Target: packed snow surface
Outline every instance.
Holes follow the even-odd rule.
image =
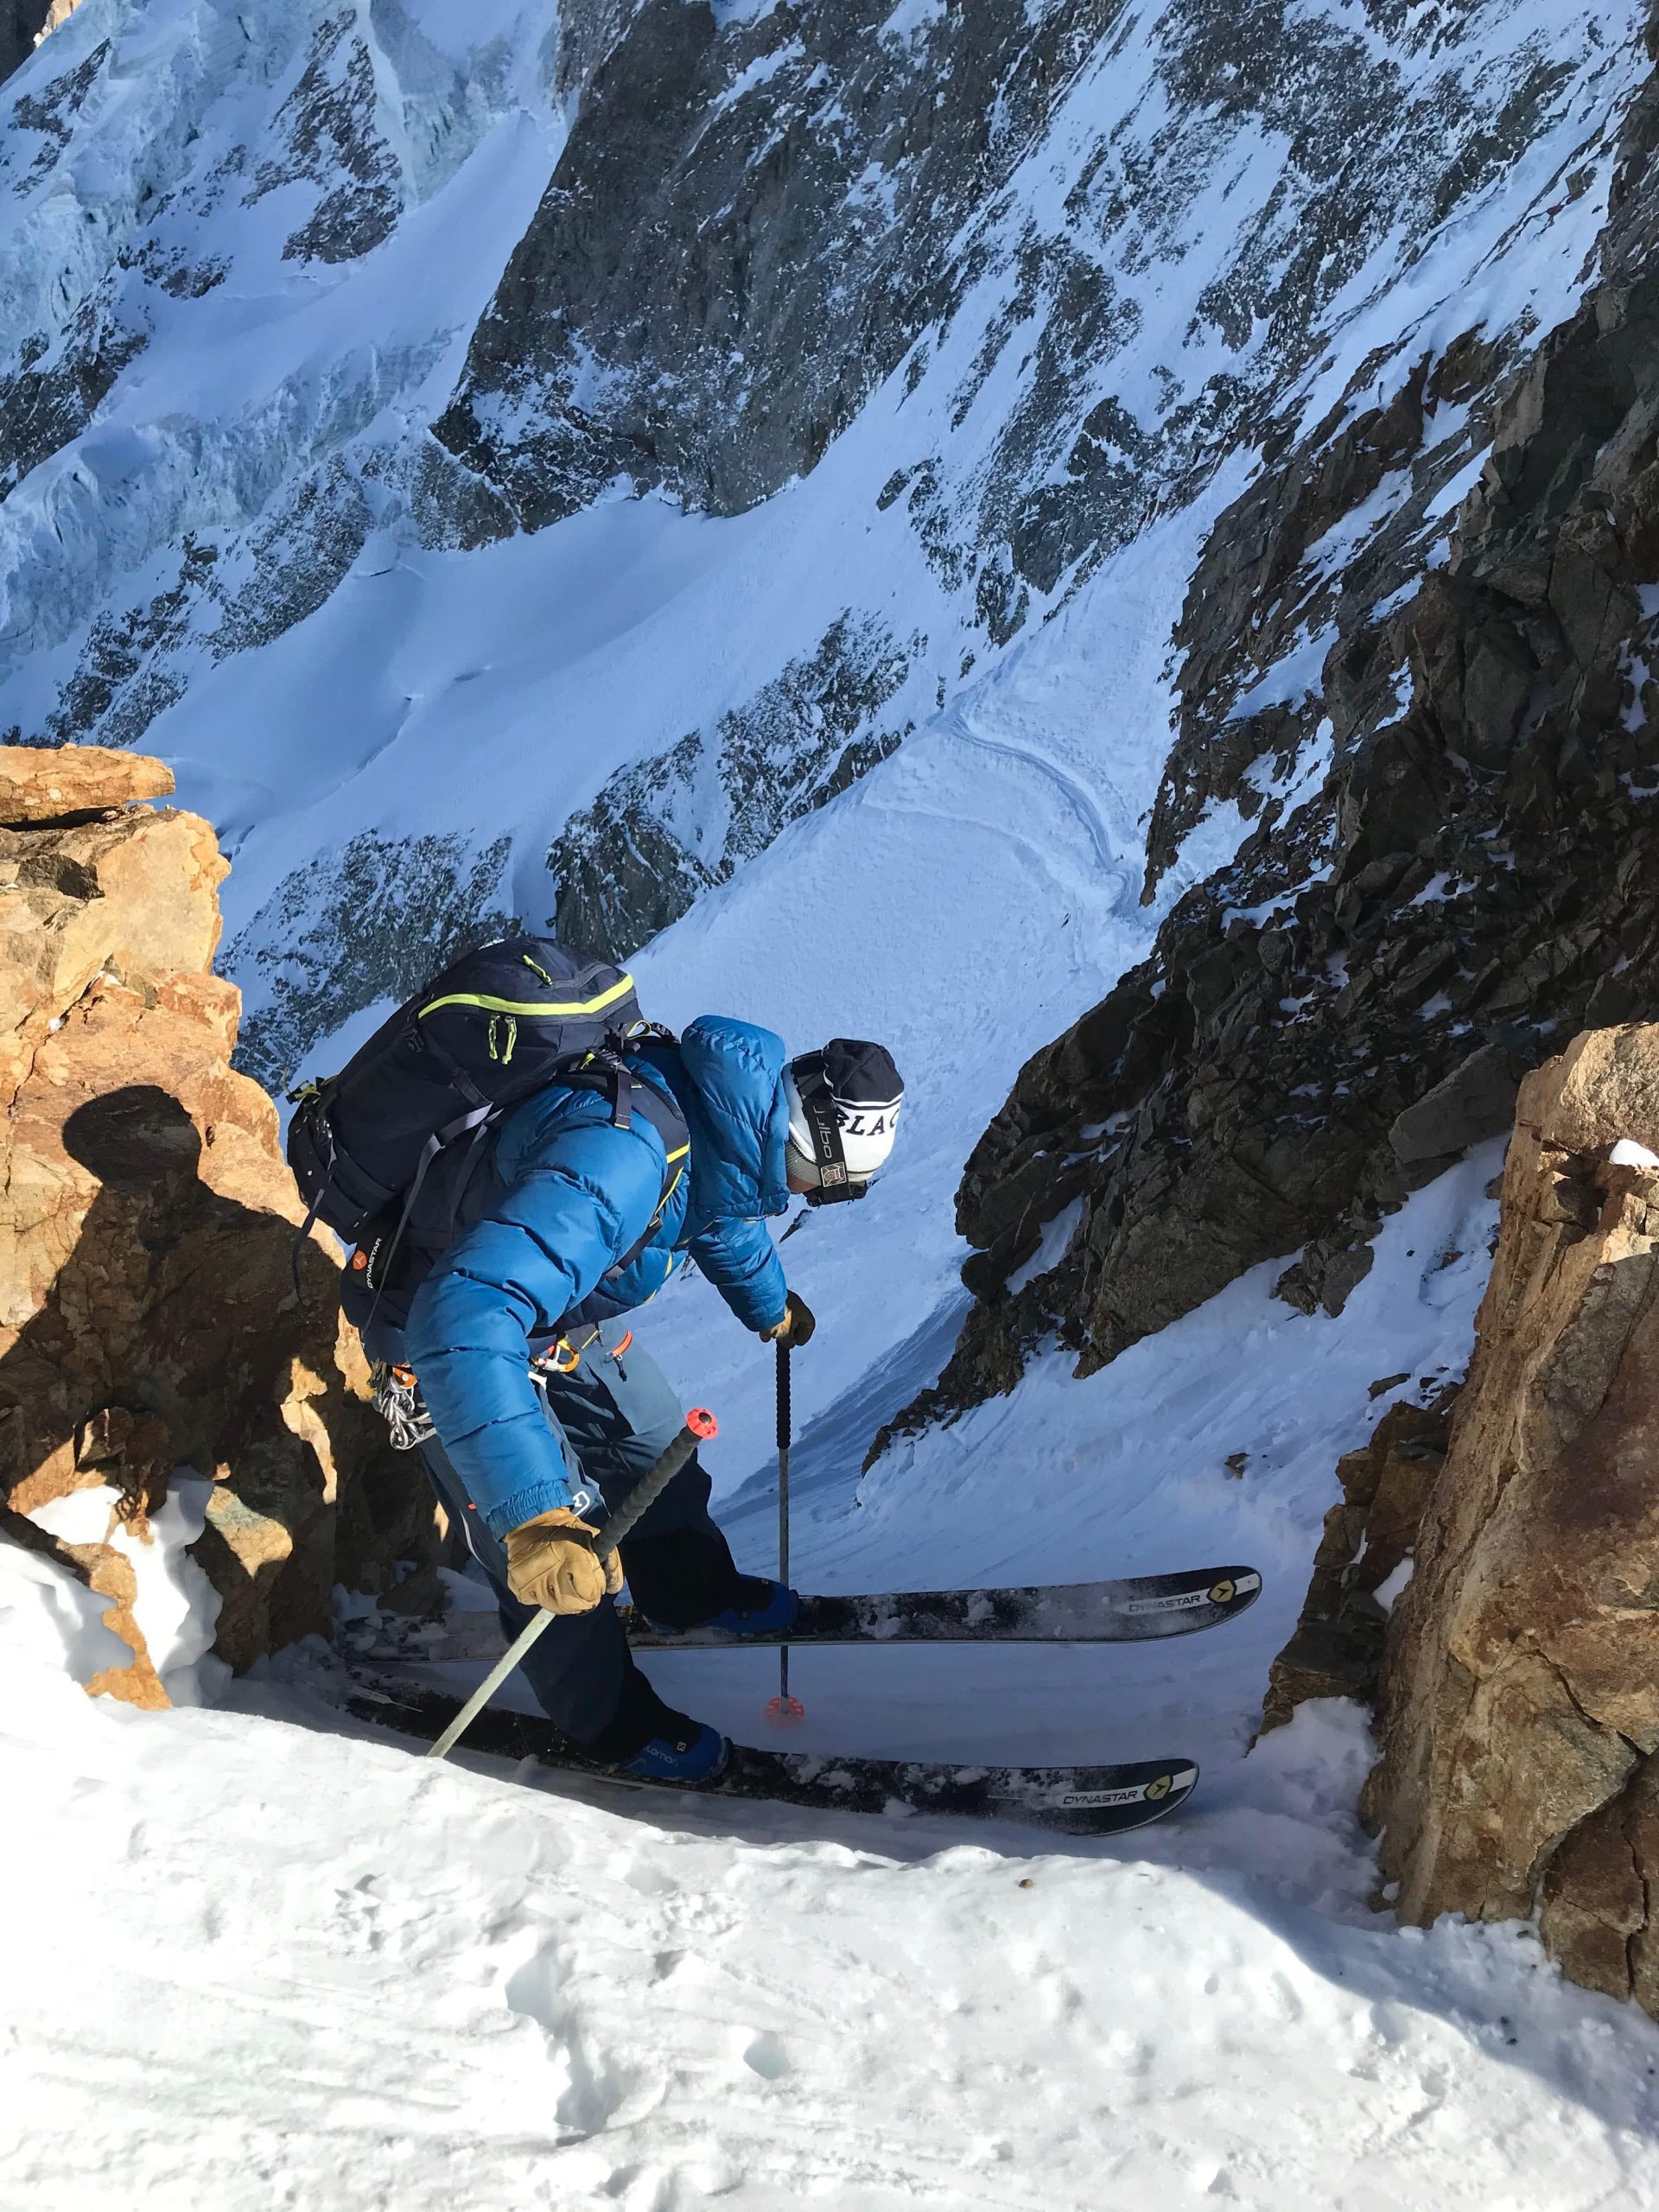
[[[0,1552],[0,1773],[9,1805],[0,1859],[16,1911],[7,1937],[0,2201],[24,2210],[499,2212],[505,2206],[912,2208],[1048,2212],[1233,2204],[1267,2212],[1389,2212],[1420,2204],[1539,2212],[1659,2205],[1651,2153],[1659,2032],[1638,2015],[1563,1985],[1524,1926],[1399,1930],[1369,1903],[1376,1872],[1351,1810],[1370,1747],[1352,1707],[1319,1705],[1244,1756],[1267,1656],[1288,1625],[1337,1446],[1363,1430],[1372,1370],[1408,1371],[1414,1395],[1465,1355],[1490,1223],[1491,1151],[1411,1202],[1341,1321],[1309,1320],[1271,1302],[1263,1270],[1081,1387],[1045,1358],[1017,1393],[858,1478],[826,1440],[846,1407],[808,1426],[797,1539],[804,1580],[837,1586],[1101,1573],[1224,1554],[1262,1564],[1269,1591],[1252,1614],[1207,1637],[1133,1649],[797,1654],[809,1744],[1045,1760],[1179,1749],[1205,1761],[1200,1792],[1179,1821],[1105,1844],[918,1817],[840,1817],[628,1793],[465,1755],[443,1767],[340,1717],[333,1662],[308,1649],[212,1706],[152,1715],[86,1699],[72,1677],[120,1656],[92,1599],[27,1553]],[[652,1662],[664,1688],[753,1739],[775,1657],[705,1653]],[[734,1529],[753,1564],[764,1564],[771,1522],[740,1494]],[[876,1281],[899,1260],[872,1201],[866,1260]]]

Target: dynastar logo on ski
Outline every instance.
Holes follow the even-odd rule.
[[[1083,1810],[1141,1802],[1168,1810],[1167,1802],[1175,1795],[1178,1802],[1191,1792],[1198,1779],[1198,1769],[1190,1765],[1177,1771],[1166,1771],[1142,1785],[1101,1790],[1074,1790],[1065,1793],[1058,1801],[1065,1808]]]
[[[1252,1571],[1241,1569],[1222,1573],[1205,1586],[1185,1587],[1162,1594],[1130,1598],[1123,1602],[1122,1610],[1132,1615],[1147,1616],[1203,1610],[1217,1611],[1228,1618],[1248,1605],[1261,1591],[1261,1578]]]

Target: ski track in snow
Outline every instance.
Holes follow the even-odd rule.
[[[1087,784],[1033,747],[998,740],[973,728],[964,715],[957,715],[944,725],[940,734],[949,739],[999,758],[1020,763],[1051,782],[1067,801],[1093,847],[1094,855],[1103,873],[1122,867],[1122,858]],[[1043,855],[1027,844],[1034,865],[1043,865]]]

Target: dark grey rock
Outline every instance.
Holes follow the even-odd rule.
[[[1370,253],[1402,224],[1421,236],[1515,160],[1566,94],[1561,67],[1515,65],[1495,115],[1453,68],[1418,68],[1323,15],[1290,16],[1274,0],[1239,10],[1198,0],[1163,19],[1148,108],[1101,132],[1052,227],[1014,225],[1002,192],[1063,100],[1135,27],[1116,0],[1055,0],[1039,12],[1009,0],[940,10],[909,39],[882,34],[889,0],[803,0],[727,26],[686,0],[583,0],[562,48],[558,84],[581,105],[559,168],[476,334],[459,390],[434,427],[438,439],[531,530],[575,510],[620,479],[721,513],[742,510],[809,469],[879,383],[906,362],[912,385],[970,289],[996,268],[1012,281],[953,398],[957,425],[1017,346],[1016,389],[984,466],[947,491],[931,462],[913,461],[883,489],[882,504],[906,501],[925,549],[952,590],[971,582],[979,619],[997,644],[1167,505],[1191,498],[1250,423],[1325,344],[1325,312]],[[1193,337],[1213,327],[1236,345],[1266,329],[1247,372],[1224,372],[1179,403],[1132,412],[1111,387],[1112,362],[1141,329],[1134,276],[1188,244],[1183,228],[1223,141],[1243,128],[1290,148],[1281,189],[1201,301]],[[1456,16],[1440,33],[1454,52],[1465,33]],[[1372,457],[1386,467],[1388,423]]]
[[[26,169],[14,159],[7,162],[14,191],[21,195],[52,163],[69,139],[76,114],[96,79],[110,49],[104,41],[78,63],[46,78],[46,81],[22,92],[10,104],[10,127],[44,142],[34,148],[32,165]],[[26,24],[37,11],[25,0],[10,0],[13,24]],[[52,67],[52,54],[44,55],[38,74]],[[38,10],[37,29],[43,24],[49,7]],[[29,57],[20,54],[12,68]]]
[[[118,302],[118,287],[112,282],[84,304],[54,339],[41,334],[25,344],[17,367],[0,378],[0,500],[41,461],[67,445],[86,428],[122,371],[143,350],[148,331],[134,327]]]
[[[365,254],[391,232],[401,210],[401,181],[397,162],[376,122],[373,63],[353,10],[345,10],[318,23],[300,79],[275,118],[276,152],[261,162],[244,198],[251,204],[283,185],[308,181],[322,191],[308,219],[287,238],[283,258],[340,262]]]
[[[1389,1131],[1389,1141],[1399,1160],[1408,1165],[1452,1158],[1472,1144],[1507,1129],[1513,1120],[1515,1099],[1525,1068],[1502,1046],[1487,1045],[1470,1056],[1396,1118]]]
[[[557,173],[474,338],[461,391],[435,427],[439,440],[500,490],[522,523],[532,529],[575,510],[620,474],[642,489],[666,483],[690,505],[737,512],[812,467],[864,399],[949,304],[947,245],[960,224],[965,185],[976,201],[993,194],[1116,9],[1109,0],[1063,0],[1033,24],[1020,0],[988,0],[961,15],[944,14],[914,37],[880,36],[889,0],[810,0],[719,32],[709,8],[679,0],[639,0],[620,38],[588,29],[581,106]],[[745,92],[745,71],[766,63],[764,92]]]
[[[251,529],[241,534],[213,575],[213,594],[222,607],[210,640],[216,658],[267,644],[323,605],[356,559],[373,524],[372,510],[362,483],[346,461],[337,460],[292,483]]]
[[[179,695],[183,684],[157,662],[161,648],[178,643],[187,632],[195,593],[217,557],[214,548],[186,539],[176,580],[168,589],[119,614],[103,613],[95,620],[78,661],[46,726],[45,741],[56,744],[93,740],[109,746],[136,744],[156,713]]]
[[[205,652],[218,659],[267,644],[323,605],[357,557],[372,525],[372,511],[364,485],[347,463],[338,460],[288,486],[250,528],[219,540],[193,533],[185,539],[175,582],[145,601],[96,617],[44,728],[23,741],[136,746],[155,718],[183,693],[190,670]]]

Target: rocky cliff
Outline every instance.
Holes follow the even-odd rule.
[[[1570,1977],[1659,2011],[1659,1937],[1649,1890],[1659,1860],[1659,1497],[1653,1478],[1659,1416],[1659,1027],[1632,1026],[1588,1033],[1523,1082],[1503,1184],[1500,1237],[1470,1373],[1450,1428],[1407,1406],[1391,1413],[1369,1452],[1344,1464],[1345,1502],[1333,1512],[1303,1629],[1276,1669],[1270,1721],[1306,1692],[1376,1691],[1380,1757],[1365,1796],[1391,1902],[1415,1923],[1452,1910],[1476,1918],[1531,1917]],[[1390,1611],[1369,1595],[1386,1585]]]
[[[275,1108],[257,1085],[229,1066],[240,1005],[236,987],[212,973],[225,862],[206,821],[162,804],[174,780],[162,763],[139,756],[73,747],[56,751],[0,748],[0,1085],[8,1135],[0,1200],[0,1534],[55,1555],[111,1603],[108,1621],[131,1649],[130,1662],[100,1673],[87,1687],[149,1706],[168,1702],[135,1610],[149,1527],[181,1468],[213,1481],[194,1557],[220,1596],[217,1651],[237,1667],[301,1636],[330,1631],[334,1583],[390,1589],[399,1561],[431,1560],[430,1516],[369,1404],[361,1355],[339,1320],[334,1267],[321,1240],[297,1241],[302,1210],[279,1152]]]
[[[1659,268],[1654,252],[1659,91],[1650,79],[1624,118],[1608,215],[1583,303],[1528,359],[1472,327],[1421,348],[1386,404],[1364,405],[1373,360],[1311,435],[1269,429],[1259,476],[1216,523],[1180,618],[1180,721],[1150,835],[1148,892],[1205,810],[1236,805],[1249,824],[1236,860],[1174,906],[1147,960],[1028,1065],[969,1162],[957,1201],[976,1305],[942,1381],[901,1419],[906,1427],[1011,1387],[1033,1345],[1056,1332],[1087,1373],[1262,1261],[1296,1254],[1279,1287],[1303,1309],[1336,1313],[1366,1268],[1377,1222],[1471,1141],[1507,1127],[1519,1077],[1582,1023],[1659,1011],[1659,697],[1650,676],[1659,612]],[[1076,1221],[1061,1254],[1014,1293],[1006,1287],[1059,1217]],[[1484,416],[1478,483],[1445,432]]]

